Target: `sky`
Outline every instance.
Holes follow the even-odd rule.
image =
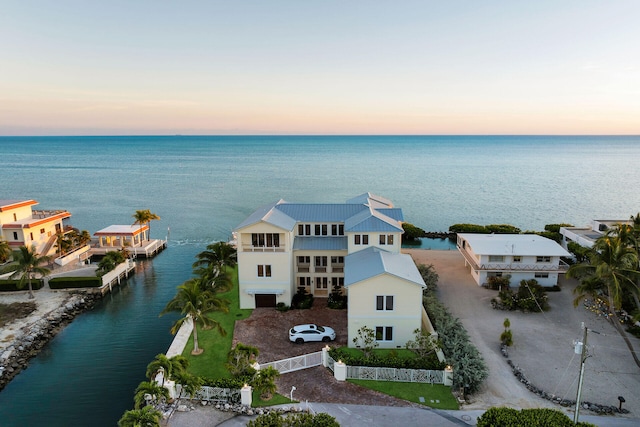
[[[102,1],[0,0],[0,135],[144,135],[167,134],[229,135],[240,134],[457,134],[640,134],[640,0],[435,1],[371,0],[342,1],[266,0],[222,1],[116,0]]]

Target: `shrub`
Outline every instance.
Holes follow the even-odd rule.
[[[477,349],[470,341],[468,334],[459,319],[453,317],[435,296],[434,292],[428,290],[423,299],[423,304],[434,327],[439,334],[443,351],[454,371],[453,376],[453,386],[458,387],[465,387],[468,393],[476,392],[488,375],[488,369],[481,355]]]
[[[276,310],[280,311],[281,312],[285,312],[289,310],[291,308],[288,306],[283,302],[280,302],[276,304]]]
[[[293,296],[291,304],[291,308],[302,309],[308,309],[312,307],[313,303],[313,295],[307,293],[306,289],[300,286],[297,293]]]
[[[421,275],[428,289],[432,289],[436,287],[439,279],[439,276],[435,270],[434,266],[432,264],[428,265],[423,264],[419,264],[417,267],[419,272]]]
[[[545,225],[544,230],[550,232],[555,233],[559,233],[561,227],[573,227],[573,225],[571,224],[561,223],[559,224],[549,224]]]
[[[425,236],[425,231],[422,229],[410,223],[404,223],[402,225],[404,232],[402,236],[402,241],[414,241],[419,238]]]
[[[447,364],[439,361],[436,354],[432,353],[422,358],[417,357],[413,358],[402,358],[392,352],[389,353],[385,356],[377,356],[374,351],[370,355],[355,356],[350,352],[344,348],[337,348],[329,351],[330,356],[335,360],[340,360],[350,366],[385,367],[403,369],[443,370]]]
[[[506,224],[490,224],[485,227],[489,233],[504,234],[520,234],[522,230],[512,225]]]
[[[366,357],[370,356],[373,349],[379,346],[375,336],[375,332],[373,329],[366,326],[363,326],[357,330],[357,334],[352,341],[356,347],[361,349]]]
[[[301,413],[289,414],[285,416],[280,415],[278,412],[271,412],[259,416],[255,419],[248,422],[246,427],[331,427],[341,427],[335,418],[325,413],[312,414],[308,413]]]
[[[102,284],[102,280],[98,277],[59,277],[57,278],[53,278],[49,280],[49,287],[52,289],[78,288],[93,287],[100,287]]]
[[[587,427],[595,427],[593,424],[581,422],[574,424],[572,420],[566,415],[559,411],[554,409],[524,409],[519,411],[511,408],[504,408],[491,407],[482,415],[477,420],[477,427],[492,427],[499,426],[522,427],[568,427],[572,426]]]
[[[477,233],[488,234],[489,232],[485,226],[474,224],[469,224],[463,223],[461,224],[454,224],[449,227],[449,232],[456,233]]]
[[[486,287],[489,289],[496,290],[509,289],[510,283],[511,275],[505,275],[503,276],[491,276],[487,277]]]
[[[334,309],[346,309],[348,306],[348,296],[344,295],[334,292],[329,295],[327,304],[329,308]]]
[[[19,280],[12,280],[4,279],[0,281],[0,292],[6,292],[23,290],[27,287],[19,288],[18,287]],[[33,290],[41,289],[44,285],[43,279],[32,279],[31,284]]]

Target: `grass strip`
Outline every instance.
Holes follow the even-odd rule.
[[[414,383],[367,380],[361,380],[349,379],[348,381],[359,386],[378,391],[388,395],[437,409],[455,410],[459,409],[458,403],[451,392],[451,388],[440,384]],[[421,396],[424,401],[419,400]]]

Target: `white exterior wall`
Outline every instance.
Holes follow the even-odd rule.
[[[295,289],[292,279],[294,268],[291,250],[293,242],[293,233],[265,223],[258,223],[238,231],[237,246],[238,271],[240,308],[255,308],[255,295],[246,293],[248,289],[283,290],[283,294],[277,295],[276,302],[283,302],[289,306]],[[278,233],[280,246],[274,250],[268,249],[253,251],[250,248],[252,243],[252,233]],[[271,265],[271,277],[258,277],[258,265]]]
[[[351,285],[347,288],[349,301],[348,320],[348,347],[356,347],[352,341],[361,327],[366,326],[375,331],[376,326],[393,327],[393,341],[378,341],[379,348],[401,348],[410,340],[414,338],[413,330],[421,328],[422,300],[422,289],[419,285],[388,275],[382,275],[362,282]],[[377,295],[394,295],[394,306],[392,311],[376,311],[376,299]]]
[[[24,206],[13,209],[10,209],[4,212],[0,212],[0,225],[3,224],[12,223],[17,220],[30,219],[32,216],[32,205],[27,205],[29,206]],[[16,220],[14,220],[14,212],[16,215]]]

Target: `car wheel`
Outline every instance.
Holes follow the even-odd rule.
[[[298,338],[294,341],[298,344],[302,344],[304,343],[304,339],[300,338]]]
[[[324,342],[328,342],[330,341],[330,337],[326,336],[322,338],[323,343]]]

